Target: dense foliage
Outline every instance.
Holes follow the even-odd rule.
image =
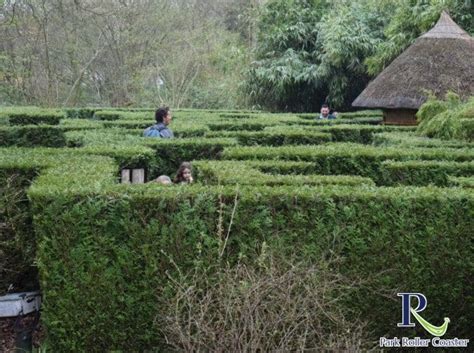
[[[463,338],[473,331],[468,313],[474,310],[468,278],[472,277],[474,204],[473,188],[474,152],[472,143],[461,140],[443,140],[417,136],[415,128],[378,125],[381,115],[360,116],[365,113],[347,113],[335,121],[320,121],[307,114],[272,114],[247,111],[176,110],[172,127],[179,139],[167,140],[142,138],[143,127],[152,122],[152,110],[94,109],[59,111],[61,120],[46,119],[31,108],[11,108],[0,111],[0,122],[6,134],[22,129],[38,133],[37,144],[52,142],[44,127],[61,132],[62,143],[54,148],[27,145],[9,138],[0,151],[0,239],[1,291],[30,289],[40,283],[43,294],[42,321],[47,330],[47,347],[55,351],[161,351],[173,349],[195,350],[205,347],[227,350],[248,346],[274,349],[316,349],[322,346],[342,350],[368,349],[382,335],[423,335],[422,328],[398,329],[400,306],[396,292],[416,290],[428,296],[430,309],[422,315],[431,322],[440,322],[445,315],[451,318],[449,333]],[[119,184],[121,167],[145,168],[148,181],[162,174],[173,175],[181,161],[193,161],[194,185]],[[37,117],[43,124],[17,125],[13,115],[34,123]]]
[[[354,99],[368,81],[363,62],[364,58],[371,54],[378,41],[377,34],[382,23],[376,13],[366,13],[362,16],[357,17],[361,12],[361,4],[354,2],[349,5],[322,1],[270,1],[266,7],[260,20],[260,39],[256,55],[257,60],[249,72],[248,90],[252,98],[267,108],[294,111],[317,111],[322,102],[329,101],[340,108]]]
[[[247,89],[253,102],[269,109],[295,111],[317,111],[322,103],[327,102],[339,109],[348,109],[353,100],[363,89],[371,77],[377,74],[417,38],[421,34],[429,29],[436,23],[442,10],[448,9],[456,22],[469,32],[474,34],[474,8],[470,1],[452,0],[447,1],[435,0],[400,0],[387,2],[383,1],[365,0],[346,2],[331,2],[316,0],[271,0],[265,6],[259,21],[259,41],[255,55],[256,59],[249,72],[247,82]]]
[[[387,23],[384,29],[384,40],[377,46],[375,54],[367,59],[368,73],[372,75],[376,75],[385,67],[418,37],[418,36],[427,31],[436,23],[442,10],[448,10],[454,21],[473,36],[474,32],[474,6],[471,1],[451,0],[400,0],[402,1],[379,2],[378,7],[385,11],[386,15]]]
[[[73,0],[18,0],[0,2],[0,104],[35,104],[47,106],[153,106],[165,104],[175,107],[226,108],[259,107],[272,110],[299,111],[317,111],[325,100],[338,110],[348,109],[353,99],[363,90],[369,79],[375,76],[422,33],[434,25],[443,9],[449,10],[454,20],[469,33],[474,33],[474,4],[465,0],[401,0],[389,1],[367,0],[345,1],[309,0],[179,0],[171,2],[166,0],[80,2]]]
[[[458,95],[448,93],[445,101],[439,100],[433,97],[428,100],[425,104],[421,106],[417,114],[418,119],[420,123],[417,130],[420,135],[445,139],[457,139],[470,141],[474,141],[474,96],[467,102],[462,103]]]
[[[252,17],[260,1],[249,1],[179,0],[170,2],[166,0],[120,1],[109,0],[97,2],[69,0],[7,0],[0,3],[0,104],[34,104],[46,106],[76,106],[87,105],[124,106],[154,106],[166,103],[174,107],[184,106],[211,107],[237,107],[246,103],[239,94],[235,83],[241,80],[241,70],[248,61],[248,47],[252,45]]]

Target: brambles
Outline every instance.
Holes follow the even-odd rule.
[[[332,272],[330,263],[285,263],[268,254],[262,253],[258,265],[247,265],[240,263],[232,267],[225,265],[205,271],[197,269],[185,274],[169,278],[169,289],[172,295],[159,299],[162,309],[155,322],[156,330],[164,335],[167,345],[174,350],[193,351],[209,350],[214,351],[293,351],[316,350],[353,351],[366,350],[371,346],[366,325],[360,320],[349,317],[342,304],[344,298],[357,290],[358,282],[346,280],[336,272]]]

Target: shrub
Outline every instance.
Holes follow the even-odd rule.
[[[451,96],[450,102],[445,101],[437,100],[435,96],[430,96],[426,103],[422,105],[419,109],[417,113],[417,120],[419,124],[425,124],[435,116],[438,114],[448,110],[448,109],[453,108],[459,104],[459,100],[458,97]]]
[[[379,148],[363,145],[344,143],[329,143],[324,145],[314,146],[296,146],[266,147],[261,146],[243,147],[232,147],[226,148],[222,156],[223,159],[244,160],[271,160],[304,161],[315,163],[315,172],[319,174],[328,174],[357,175],[369,177],[378,182],[381,175],[381,163],[386,160],[395,160],[399,161],[410,160],[437,160],[456,161],[461,162],[474,160],[474,154],[472,150],[468,149],[426,148]]]
[[[381,110],[361,110],[363,111],[349,112],[341,112],[338,114],[338,118],[342,118],[346,119],[351,118],[378,117],[382,117],[383,113]]]
[[[142,130],[154,123],[149,120],[107,120],[103,123],[105,128],[117,128],[136,129],[142,129]]]
[[[92,119],[96,110],[93,108],[75,108],[73,109],[67,109],[65,110],[65,114],[68,119]]]
[[[474,120],[474,97],[465,103],[461,103],[458,96],[451,94],[447,94],[445,102],[432,98],[425,103],[420,109],[416,116],[421,120],[417,130],[419,134],[430,137],[435,137],[443,139],[461,139],[469,141],[474,141],[474,123],[471,122]]]
[[[260,131],[264,129],[264,128],[268,125],[264,123],[252,122],[247,122],[243,123],[214,123],[208,124],[209,129],[212,131],[223,131],[221,130],[236,131],[246,130],[251,131]]]
[[[168,282],[171,295],[159,298],[161,310],[155,321],[156,330],[162,333],[166,340],[168,348],[178,351],[248,352],[253,351],[299,351],[314,350],[357,351],[370,346],[364,323],[344,313],[343,299],[351,290],[355,291],[354,283],[331,271],[328,264],[287,264],[279,259],[261,259],[261,267],[238,264],[234,267],[226,266],[209,271],[195,270],[188,274],[177,275]]]
[[[247,119],[252,117],[252,115],[248,113],[244,113],[237,112],[233,113],[223,113],[219,114],[219,117],[229,119]]]
[[[224,147],[236,145],[236,141],[232,139],[217,138],[201,139],[197,138],[181,139],[163,139],[145,138],[139,135],[131,134],[129,130],[115,128],[103,131],[71,131],[66,133],[68,146],[75,147],[81,147],[81,153],[101,155],[113,157],[121,168],[147,168],[151,179],[160,174],[173,175],[183,161],[191,161],[197,159],[219,159]]]
[[[373,144],[377,146],[395,146],[399,145],[405,148],[414,147],[436,147],[459,148],[474,147],[474,144],[465,141],[449,140],[444,140],[422,136],[418,136],[410,132],[381,132],[373,135]]]
[[[302,120],[296,121],[288,121],[289,125],[316,126],[330,126],[342,124],[356,124],[375,125],[379,125],[383,122],[383,118],[379,117],[369,117],[345,118],[339,118],[332,120],[325,120],[315,119],[315,115],[311,117],[307,116],[297,115]]]
[[[16,170],[20,176],[27,175],[32,170],[36,171],[39,175],[30,187],[28,191],[30,193],[35,191],[37,187],[37,183],[42,183],[46,179],[45,185],[41,189],[43,195],[56,195],[60,194],[67,195],[71,193],[81,194],[82,189],[94,193],[106,187],[114,184],[118,182],[118,166],[112,159],[107,157],[90,155],[79,149],[34,148],[34,150],[27,148],[0,148],[0,171]]]
[[[49,111],[43,110],[27,110],[23,111],[20,111],[9,113],[8,117],[10,125],[31,125],[33,124],[37,125],[41,124],[54,125],[58,125],[60,121],[65,116],[60,112],[55,111],[51,110]]]
[[[330,176],[324,175],[292,175],[266,174],[259,170],[258,167],[270,169],[272,163],[245,163],[234,161],[198,161],[193,163],[196,175],[196,180],[204,184],[218,184],[227,185],[231,184],[248,185],[266,185],[270,186],[283,185],[355,185],[361,186],[366,185],[370,186],[374,184],[370,178],[366,178],[355,176],[334,175]],[[290,167],[293,171],[297,168],[307,169],[307,166],[282,165],[282,163],[275,162],[273,171],[284,169],[287,173]]]
[[[386,161],[382,163],[382,171],[381,182],[384,185],[427,185],[431,184],[439,186],[449,186],[449,176],[470,176],[474,175],[474,162],[431,161],[405,161],[401,162],[391,161]]]
[[[462,127],[462,131],[460,134],[463,139],[469,141],[474,142],[474,118],[469,118],[471,119],[460,119],[460,123]],[[474,116],[474,112],[470,113],[473,117]],[[467,109],[471,109],[473,108],[469,108]],[[471,112],[471,110],[468,111]]]
[[[372,125],[346,124],[329,124],[321,125],[316,124],[312,126],[304,126],[292,125],[287,127],[285,126],[271,126],[266,128],[262,133],[283,134],[292,135],[290,134],[301,135],[298,139],[302,143],[295,143],[293,144],[313,144],[309,138],[306,138],[309,142],[305,143],[305,137],[305,136],[317,133],[331,134],[330,136],[332,141],[339,142],[350,142],[366,144],[372,143],[374,134],[383,131],[399,131],[400,127]]]
[[[27,266],[38,263],[44,300],[42,319],[48,330],[48,347],[55,351],[161,351],[190,346],[199,347],[204,341],[225,347],[241,341],[220,336],[211,341],[205,336],[221,322],[223,302],[232,318],[246,318],[255,323],[253,314],[264,315],[269,325],[280,323],[283,331],[301,338],[300,331],[288,320],[272,321],[278,311],[285,313],[282,317],[305,315],[299,306],[284,301],[282,288],[296,288],[288,293],[301,307],[313,310],[310,294],[327,294],[317,303],[326,304],[332,320],[321,321],[321,315],[307,316],[304,324],[322,326],[308,334],[306,343],[317,342],[337,348],[358,347],[350,342],[361,335],[344,331],[363,316],[370,338],[400,334],[397,291],[419,291],[427,295],[432,306],[444,309],[425,313],[427,321],[442,322],[441,314],[451,317],[450,330],[461,337],[472,332],[469,315],[474,309],[468,278],[472,275],[473,250],[469,242],[474,226],[474,199],[469,178],[451,176],[471,173],[474,154],[470,144],[459,141],[435,141],[406,134],[412,130],[355,124],[320,125],[288,114],[249,114],[252,118],[223,118],[218,112],[180,110],[172,128],[184,135],[205,133],[205,137],[166,140],[142,138],[142,129],[123,128],[144,121],[145,112],[110,111],[120,114],[120,121],[64,120],[56,128],[65,134],[69,148],[0,148],[0,182],[6,185],[12,173],[19,176],[7,189],[12,224],[23,223],[26,228],[0,250],[21,265],[21,254],[15,246],[36,236],[36,259]],[[408,135],[408,140],[392,140],[394,147],[377,147],[352,143],[327,143],[323,145],[239,146],[238,136],[270,138],[287,134],[340,134],[338,138],[368,142],[379,131]],[[173,174],[183,160],[193,161],[197,182],[191,185],[119,185],[119,167],[146,167],[150,175]],[[301,343],[271,333],[261,333],[270,347]],[[441,184],[454,187],[375,187],[369,177],[380,184],[386,183]],[[252,292],[260,304],[251,315],[240,316],[253,302]],[[245,330],[244,323],[233,320],[224,321],[238,332]],[[208,126],[230,124],[232,130],[209,131]],[[203,340],[183,329],[194,322],[193,330],[202,334]],[[403,335],[422,335],[421,329],[403,330]],[[330,337],[348,339],[347,344],[339,347]],[[168,303],[177,303],[179,298],[185,299],[174,313]],[[238,130],[255,123],[260,131]],[[237,294],[248,294],[249,301],[237,301]],[[357,287],[345,288],[345,281],[356,281]],[[273,295],[259,297],[258,287]],[[4,283],[27,283],[12,277]],[[337,266],[325,260],[338,257]],[[299,286],[301,277],[308,286]]]
[[[237,140],[242,145],[255,145],[276,146],[289,145],[304,144],[308,145],[313,144],[315,145],[325,143],[331,141],[331,135],[327,133],[312,131],[297,131],[293,130],[285,131],[264,131],[258,132],[251,132],[245,131],[236,133]]]
[[[78,119],[66,119],[62,120],[59,126],[66,132],[67,131],[90,130],[98,129],[102,129],[104,126],[104,122],[88,119],[82,119],[76,118]]]
[[[266,161],[246,161],[245,164],[255,168],[260,171],[264,173],[271,174],[280,174],[284,175],[291,174],[302,174],[300,175],[315,174],[316,172],[316,164],[309,162],[295,162],[289,161],[270,160]]]
[[[25,125],[27,126],[0,127],[0,146],[10,146],[33,147],[37,146],[52,147],[61,147],[65,146],[66,142],[63,130],[59,126],[43,125]]]
[[[185,121],[186,122],[173,124],[172,129],[176,138],[183,138],[204,136],[204,135],[209,129],[201,124],[196,124],[191,122]],[[114,128],[137,129],[138,135],[142,135],[144,129],[152,125],[154,123],[150,120],[119,120],[117,121],[104,121],[103,123],[104,127],[109,128]]]
[[[474,177],[457,177],[449,176],[448,178],[449,186],[459,187],[466,188],[474,189]]]
[[[34,264],[35,256],[35,237],[32,225],[32,218],[26,193],[27,188],[38,171],[34,169],[25,169],[21,170],[11,169],[0,169],[0,295],[10,292],[18,292],[38,289],[39,285],[38,281],[36,268]]]
[[[152,172],[152,177],[159,174],[174,175],[180,164],[185,161],[191,161],[200,159],[211,160],[220,158],[225,148],[236,145],[236,140],[228,138],[202,139],[197,138],[181,139],[148,139],[144,138],[145,144],[155,150],[156,171]]]
[[[105,111],[99,110],[101,111],[96,111],[93,116],[94,119],[101,120],[110,121],[117,120],[121,119],[122,115],[120,112],[112,111]]]
[[[145,139],[135,135],[130,134],[129,130],[115,129],[108,130],[76,131],[70,131],[66,133],[67,145],[70,147],[83,147],[77,152],[83,154],[101,155],[114,158],[120,168],[147,168],[153,170],[155,164],[155,153],[153,149],[144,145]]]
[[[43,171],[38,180],[46,176],[52,184],[48,186],[48,192],[61,192],[76,191],[92,181],[99,189],[107,184],[104,179],[110,176],[111,167],[107,160],[92,156],[82,157],[78,154],[54,149],[42,149],[11,148],[0,151],[0,295],[8,290],[18,292],[30,290],[35,290],[39,288],[36,263],[36,234],[33,224],[31,205],[26,195],[26,191],[33,180]],[[64,178],[65,175],[75,175],[74,178]],[[113,175],[116,171],[116,167],[112,166]],[[47,167],[56,166],[46,171]]]
[[[185,273],[198,264],[210,264],[222,253],[224,263],[235,264],[238,260],[251,264],[264,242],[283,258],[294,255],[311,262],[333,254],[341,255],[340,273],[347,277],[374,278],[370,288],[361,289],[348,298],[346,305],[373,324],[374,335],[397,334],[396,324],[399,320],[399,305],[393,292],[390,299],[374,294],[373,290],[383,288],[415,288],[429,297],[431,305],[444,308],[443,315],[454,318],[451,329],[459,336],[468,334],[468,313],[474,309],[474,303],[468,296],[469,287],[465,280],[471,271],[469,265],[473,253],[462,234],[470,234],[473,224],[474,198],[464,191],[435,188],[400,188],[306,187],[240,187],[237,196],[234,187],[212,188],[199,186],[171,187],[148,185],[106,187],[101,194],[78,195],[46,192],[52,183],[45,177],[28,192],[33,202],[36,229],[39,236],[39,261],[42,287],[45,293],[43,315],[54,349],[59,351],[128,350],[145,350],[155,346],[163,348],[164,340],[151,325],[162,308],[155,296],[165,295],[169,284],[166,273],[171,271],[175,262]],[[426,320],[439,320],[435,313],[427,313]],[[230,229],[229,233],[218,232],[219,228]],[[83,193],[88,185],[82,185]]]
[[[364,111],[348,112],[338,112],[337,118],[336,121],[342,119],[346,120],[360,118],[368,118],[375,117],[380,119],[381,120],[383,114],[381,110],[362,110]],[[302,114],[297,114],[297,116],[303,119],[311,120],[315,120],[316,116],[318,118],[320,113],[304,113]]]
[[[332,133],[332,141],[348,142],[352,142],[359,143],[368,144],[372,142],[372,136],[374,132],[380,131],[379,126],[340,125],[335,125],[337,126],[324,127],[322,131],[326,131]]]
[[[322,132],[329,133],[332,135],[332,141],[343,142],[350,142],[368,144],[372,143],[373,137],[372,139],[373,134],[382,131],[386,131],[392,129],[391,127],[375,125],[344,124],[337,124],[333,125],[326,125],[311,127],[313,128],[306,127],[303,131],[310,129]]]

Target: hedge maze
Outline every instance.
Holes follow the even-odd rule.
[[[249,111],[178,110],[174,113],[171,127],[177,138],[164,140],[142,137],[142,130],[153,123],[152,110],[89,109],[49,110],[30,108],[3,108],[0,112],[0,170],[1,180],[0,247],[0,293],[9,289],[26,290],[40,286],[43,294],[42,320],[54,351],[158,350],[166,345],[155,324],[161,297],[167,294],[168,273],[179,268],[182,272],[198,263],[212,263],[217,257],[228,263],[251,261],[259,256],[263,243],[280,255],[315,260],[335,254],[342,259],[335,270],[349,277],[366,279],[367,284],[347,301],[347,307],[368,323],[374,339],[385,334],[401,335],[395,324],[399,321],[400,304],[396,295],[397,291],[422,292],[430,302],[424,318],[440,324],[445,316],[451,319],[450,330],[458,337],[468,337],[474,328],[468,314],[474,311],[473,287],[474,249],[474,149],[472,143],[423,138],[416,135],[415,128],[383,126],[378,112],[345,113],[334,121],[316,121],[311,114],[271,114]],[[121,168],[145,168],[148,181],[162,174],[173,176],[182,161],[192,161],[196,183],[192,185],[120,184]]]

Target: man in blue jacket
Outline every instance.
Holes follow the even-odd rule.
[[[155,113],[156,124],[145,129],[144,132],[144,137],[170,138],[174,138],[174,133],[167,127],[171,123],[172,117],[169,107],[162,107],[157,109]]]
[[[337,115],[337,113],[335,112],[331,114],[330,111],[329,107],[327,104],[323,104],[321,108],[320,114],[318,118],[316,119],[330,119],[328,120],[336,119]]]

